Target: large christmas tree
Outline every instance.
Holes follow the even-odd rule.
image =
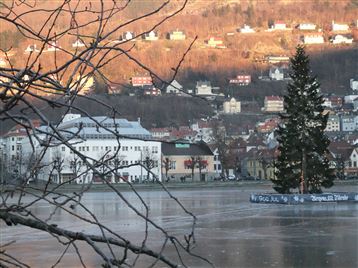
[[[324,132],[327,122],[327,115],[323,115],[323,98],[320,92],[320,85],[315,77],[311,75],[309,64],[309,60],[302,46],[297,46],[296,54],[291,60],[291,71],[290,76],[292,80],[288,85],[287,90],[287,94],[284,98],[285,108],[285,113],[281,114],[282,123],[279,128],[278,132],[279,150],[280,154],[275,165],[277,170],[276,175],[277,179],[273,180],[275,190],[280,193],[290,193],[292,189],[297,188],[300,193],[320,193],[322,186],[327,188],[333,186],[333,171],[329,166],[329,162],[327,158],[329,141]]]

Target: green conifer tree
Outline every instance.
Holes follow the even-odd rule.
[[[311,75],[308,57],[305,52],[304,47],[298,46],[296,50],[296,54],[291,60],[291,71],[290,76],[292,80],[288,85],[287,90],[287,94],[284,98],[285,108],[285,113],[281,114],[282,123],[279,127],[278,134],[279,150],[279,154],[276,164],[276,179],[272,180],[274,184],[274,189],[280,193],[290,193],[292,189],[298,188],[300,193],[320,193],[322,186],[327,188],[333,186],[333,171],[329,166],[329,162],[327,158],[329,141],[324,132],[327,123],[328,115],[323,115],[323,98],[320,92],[320,85],[315,76]]]

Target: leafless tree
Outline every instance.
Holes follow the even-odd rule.
[[[158,158],[157,160],[155,156],[147,147],[147,150],[145,150],[142,152],[141,159],[142,165],[145,169],[147,172],[146,181],[148,182],[153,181],[151,182],[155,182],[156,179],[153,177],[151,180],[150,175],[152,174],[151,170],[156,167],[158,166]]]
[[[200,156],[197,156],[196,159],[197,166],[199,170],[199,176],[201,182],[202,180],[202,170],[206,168],[207,166],[207,161]]]
[[[62,156],[58,150],[57,150],[54,155],[52,161],[53,168],[56,172],[58,177],[58,183],[61,183],[62,181],[62,172],[64,168],[64,164],[65,160]]]
[[[171,167],[170,166],[171,161],[169,157],[165,157],[162,162],[165,172],[166,181],[169,182],[169,180],[168,173]]]
[[[19,124],[27,130],[29,147],[38,155],[33,164],[39,168],[42,160],[55,148],[64,147],[73,153],[74,178],[52,185],[49,176],[44,185],[27,183],[36,173],[20,174],[24,178],[13,188],[6,188],[0,192],[0,219],[7,224],[6,230],[2,227],[1,232],[11,233],[14,225],[25,226],[51,235],[63,248],[54,264],[46,263],[46,265],[55,267],[67,257],[66,253],[72,248],[82,266],[87,267],[87,261],[83,256],[83,245],[86,244],[101,260],[104,267],[135,267],[140,256],[146,256],[148,267],[154,267],[158,262],[170,267],[187,266],[187,258],[197,258],[204,262],[204,266],[213,266],[209,260],[194,253],[196,216],[189,211],[167,189],[159,180],[155,180],[169,196],[173,202],[191,217],[191,227],[183,239],[166,229],[151,217],[149,205],[141,196],[133,184],[126,182],[140,202],[143,209],[138,209],[115,187],[106,179],[108,175],[115,173],[118,167],[111,167],[108,162],[113,160],[113,156],[106,160],[89,157],[74,145],[83,141],[79,138],[83,125],[72,131],[62,130],[60,126],[61,120],[55,123],[44,110],[51,108],[54,112],[62,115],[71,112],[80,113],[89,117],[98,128],[104,129],[116,137],[119,149],[122,138],[129,138],[103,124],[76,103],[79,99],[87,102],[88,106],[100,106],[107,109],[107,117],[115,119],[120,116],[114,108],[95,98],[83,94],[87,80],[95,74],[103,79],[106,83],[113,82],[106,76],[105,68],[115,61],[124,60],[149,73],[155,81],[171,84],[192,44],[188,48],[176,66],[172,68],[172,78],[165,81],[131,53],[136,45],[129,40],[122,42],[116,42],[121,32],[138,23],[146,26],[146,30],[136,34],[135,38],[153,30],[185,8],[187,0],[171,2],[170,0],[160,3],[149,13],[126,19],[125,12],[134,1],[127,0],[117,1],[108,1],[100,0],[91,2],[75,0],[51,1],[6,0],[0,2],[0,26],[20,32],[29,45],[26,53],[14,60],[14,51],[11,47],[1,52],[8,65],[0,68],[0,120]],[[132,241],[99,218],[87,205],[83,199],[91,185],[83,185],[75,191],[64,191],[66,185],[89,172],[96,173],[105,186],[135,214],[138,220],[144,222],[142,242]],[[0,253],[0,266],[30,267],[26,260],[17,255],[11,255],[16,240],[2,242]],[[54,216],[59,211],[68,215],[73,220],[96,228],[97,232],[85,231],[75,231],[57,222]],[[148,243],[151,230],[162,233],[163,239],[159,248],[152,248]],[[49,211],[45,218],[37,214],[35,207],[44,202],[48,205]],[[166,255],[169,247],[176,252],[176,258]],[[69,48],[63,45],[71,40],[79,42]],[[42,127],[38,128],[34,126],[32,119],[40,120]],[[146,165],[142,166],[155,178],[155,176]],[[106,167],[104,172],[97,172],[100,166]],[[79,161],[84,169],[77,169]],[[17,50],[18,55],[24,51]]]
[[[188,168],[192,169],[191,170],[191,175],[193,183],[194,181],[194,173],[197,163],[197,158],[195,156],[191,156],[189,161],[187,162],[188,164],[187,163]]]

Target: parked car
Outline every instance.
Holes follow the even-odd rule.
[[[236,176],[234,175],[230,175],[226,177],[226,179],[231,181],[236,180]]]

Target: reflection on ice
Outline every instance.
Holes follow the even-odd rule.
[[[198,222],[196,232],[197,245],[196,252],[208,257],[219,267],[357,267],[358,263],[357,255],[358,249],[358,204],[351,203],[343,204],[312,204],[299,206],[283,205],[251,204],[248,200],[251,191],[244,191],[240,189],[217,189],[213,190],[174,191],[173,194],[188,208],[198,216]],[[14,239],[18,241],[8,249],[11,253],[30,261],[33,267],[48,267],[44,263],[55,262],[59,255],[61,248],[52,237],[23,227],[6,227],[1,223],[1,238],[3,243]],[[143,237],[143,222],[138,221],[133,213],[127,209],[125,205],[111,193],[92,193],[85,194],[84,200],[88,206],[103,222],[129,239],[140,242]],[[150,215],[153,221],[169,230],[174,234],[185,234],[190,226],[190,218],[177,206],[169,198],[165,193],[157,191],[141,192],[143,198],[150,203]],[[90,232],[99,232],[90,225],[77,224],[68,214],[57,212],[52,219],[60,226],[75,230]],[[92,255],[91,250],[83,245],[84,257],[90,267],[97,267],[101,261]],[[159,248],[162,242],[157,232],[151,232],[149,239],[149,245]],[[39,202],[33,209],[38,215],[46,217],[49,207]],[[72,251],[67,254],[67,259],[63,267],[76,267],[78,263]],[[130,193],[125,193],[129,199],[138,209],[142,209],[138,199]],[[146,267],[146,259],[140,259],[137,267]],[[188,261],[191,267],[201,267],[202,263]],[[254,189],[254,191],[261,191],[264,189]],[[174,257],[174,252],[168,254]]]

